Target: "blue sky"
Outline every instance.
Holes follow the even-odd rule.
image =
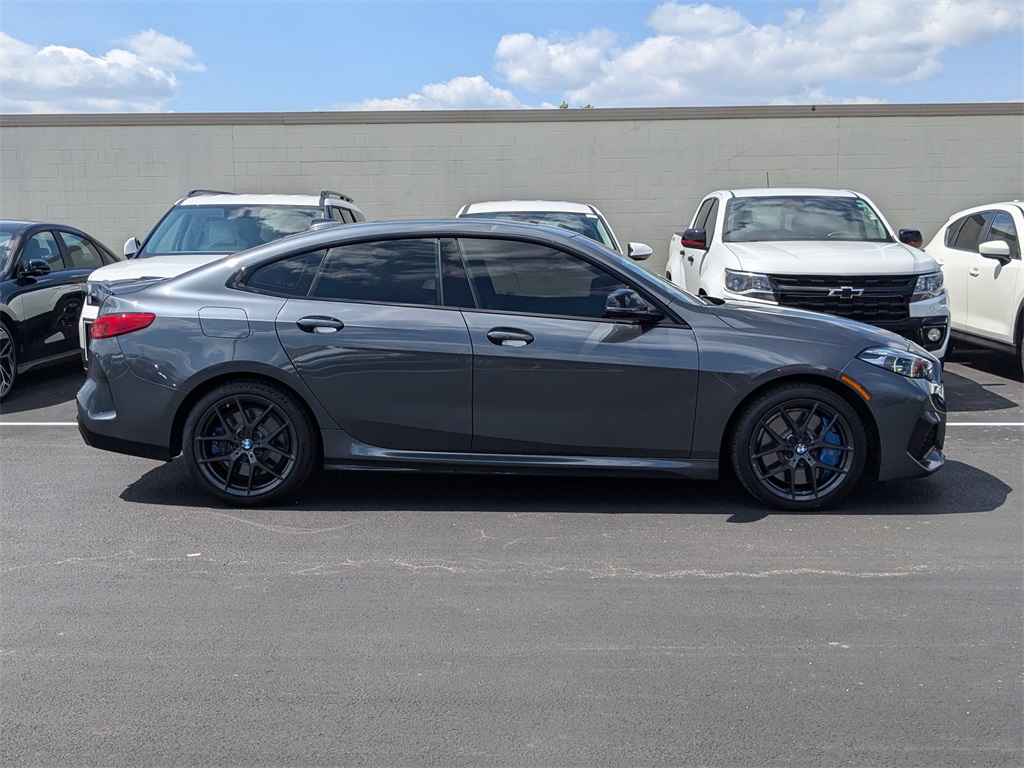
[[[238,0],[135,0],[131,2],[0,0],[0,112],[208,112],[311,111],[345,109],[494,109],[592,105],[596,107],[710,106],[774,104],[978,102],[1024,100],[1024,25],[1021,0],[769,0],[761,2],[657,2],[602,0],[472,0],[445,2],[388,0],[257,2]]]

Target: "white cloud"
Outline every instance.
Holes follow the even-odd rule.
[[[674,0],[660,4],[647,19],[655,34],[626,48],[617,48],[612,34],[599,29],[570,41],[553,41],[527,34],[506,35],[496,49],[496,69],[514,84],[533,91],[560,91],[569,103],[591,103],[601,107],[750,103],[806,103],[812,94],[818,103],[861,103],[877,99],[861,96],[829,96],[826,91],[869,81],[905,83],[932,77],[942,72],[942,55],[948,48],[980,44],[999,34],[1024,28],[1022,5],[1018,0],[907,0],[899,3],[874,0],[823,0],[813,12],[798,8],[785,10],[779,23],[756,26],[739,12],[725,5],[679,3]]]
[[[54,45],[39,48],[0,32],[0,111],[7,113],[112,112],[150,112],[163,111],[167,102],[175,96],[179,85],[176,72],[205,70],[187,44],[151,30],[146,30],[125,41],[126,48],[113,49],[100,56],[93,56],[81,49]]]
[[[496,52],[496,69],[512,84],[536,91],[549,90],[566,90],[585,86],[600,69],[606,53],[615,43],[615,36],[607,30],[594,30],[571,40],[554,42],[526,33],[505,35],[499,42]]]
[[[444,83],[427,84],[418,92],[402,97],[387,99],[368,99],[361,102],[337,105],[334,109],[349,110],[440,110],[463,109],[519,109],[527,107],[517,99],[511,91],[495,87],[480,75],[469,77],[457,77]]]

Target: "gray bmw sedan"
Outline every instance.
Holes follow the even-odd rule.
[[[852,320],[760,304],[712,302],[689,294],[590,240],[561,230],[482,220],[445,220],[326,225],[203,266],[177,277],[110,286],[91,331],[89,377],[77,395],[79,429],[89,446],[168,461],[181,454],[200,486],[218,498],[240,505],[272,504],[294,493],[320,468],[666,476],[713,478],[730,469],[752,495],[774,508],[819,509],[845,497],[865,471],[882,480],[930,475],[942,467],[945,415],[940,363],[904,338]]]

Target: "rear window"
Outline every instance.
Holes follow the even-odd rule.
[[[605,246],[610,249],[615,250],[614,242],[606,224],[597,214],[551,211],[505,211],[499,212],[463,214],[460,218],[476,218],[515,222],[557,228],[580,234]]]

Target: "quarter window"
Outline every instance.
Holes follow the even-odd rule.
[[[320,250],[296,255],[259,267],[246,282],[246,287],[256,292],[283,296],[306,297],[318,268],[325,254],[325,250]]]
[[[434,239],[403,239],[350,244],[331,249],[313,285],[311,297],[347,301],[383,302],[399,304],[440,305],[440,291],[438,241]]]
[[[614,276],[576,256],[547,246],[514,240],[480,239],[467,238],[460,240],[471,285],[479,307],[486,310],[574,317],[603,318],[607,294],[618,288],[628,287]]]

